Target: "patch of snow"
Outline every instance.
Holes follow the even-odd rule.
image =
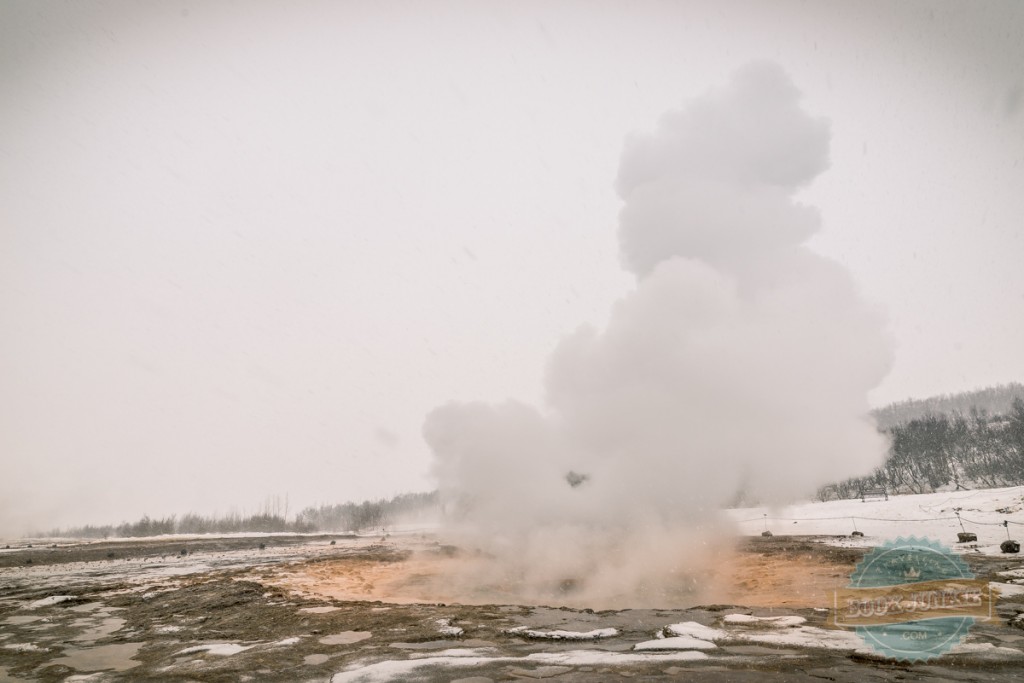
[[[562,630],[544,631],[531,630],[524,626],[506,630],[505,633],[512,635],[518,635],[533,639],[568,640],[593,640],[617,636],[619,632],[613,628],[597,629],[586,632],[579,632]]]
[[[641,651],[682,650],[700,650],[717,649],[716,645],[710,641],[688,636],[674,636],[676,637],[663,638],[641,642],[634,646],[634,650]]]
[[[988,587],[998,592],[1000,597],[1003,598],[1024,594],[1024,585],[1014,584],[1010,583],[990,582]]]
[[[175,625],[165,625],[159,626],[155,629],[158,633],[176,633],[182,631],[182,627]]]
[[[660,654],[638,654],[610,652],[601,650],[575,650],[564,652],[545,652],[528,655],[525,659],[542,663],[575,666],[618,665],[670,661],[693,661],[710,659],[704,652],[689,651],[671,652]]]
[[[436,622],[439,632],[443,635],[451,637],[458,637],[464,635],[464,629],[452,625],[453,619],[449,618],[445,618],[441,619],[437,619]]]
[[[446,657],[476,657],[487,656],[494,648],[451,648],[436,652],[430,655],[421,655],[423,656]],[[418,656],[415,652],[412,657]]]
[[[35,601],[23,608],[29,610],[40,608],[47,607],[71,600],[75,599],[75,596],[65,595],[54,595]]]
[[[45,652],[49,650],[47,648],[43,648],[31,643],[12,643],[10,644],[6,644],[2,646],[4,649],[11,650],[18,652]]]
[[[300,637],[289,637],[271,644],[272,647],[283,646],[287,646],[294,645],[300,642]]]
[[[700,624],[696,622],[690,621],[681,623],[668,625],[664,630],[668,633],[675,636],[686,636],[708,641],[712,641],[724,639],[728,636],[725,631]]]
[[[206,652],[213,655],[224,656],[229,656],[234,655],[249,649],[254,646],[244,646],[233,643],[214,643],[194,646],[187,648],[175,653],[175,656],[195,653],[200,652]]]
[[[786,628],[798,626],[806,622],[805,618],[798,616],[783,616],[763,617],[741,614],[730,614],[723,617],[723,622],[727,624],[732,624],[766,626],[772,628]]]
[[[372,683],[410,679],[417,670],[434,667],[454,668],[479,666],[500,663],[519,666],[534,664],[570,666],[609,666],[706,660],[709,656],[702,652],[692,651],[668,652],[657,654],[639,654],[610,652],[597,650],[580,650],[551,653],[536,653],[523,657],[478,657],[474,656],[458,657],[437,656],[406,660],[388,660],[362,666],[357,665],[349,670],[337,673],[331,679],[331,683]]]
[[[1005,656],[1016,657],[1024,656],[1024,652],[1013,648],[997,646],[991,643],[961,643],[950,650],[950,654],[996,654]]]
[[[810,648],[841,650],[868,651],[864,641],[855,633],[851,631],[830,630],[807,626],[802,626],[778,631],[739,631],[730,633],[730,639],[775,645],[786,645]]]

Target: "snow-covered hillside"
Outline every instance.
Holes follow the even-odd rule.
[[[741,532],[748,535],[758,535],[767,528],[775,534],[794,535],[844,535],[848,538],[832,541],[843,545],[874,546],[886,540],[909,536],[926,537],[966,550],[1000,554],[1000,543],[1009,537],[1024,542],[1024,487],[1014,487],[913,495],[890,495],[888,499],[870,498],[864,503],[860,499],[823,502],[806,502],[775,509],[763,507],[729,509],[727,513],[736,523]],[[957,544],[957,533],[962,530],[956,514],[958,507],[965,531],[977,534],[978,544]],[[865,537],[849,538],[854,530],[863,532]]]

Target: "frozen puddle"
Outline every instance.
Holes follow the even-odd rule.
[[[19,616],[11,616],[6,618],[3,623],[11,625],[20,625],[35,622],[44,618],[40,616],[30,615],[23,615]]]
[[[88,627],[83,632],[70,639],[76,642],[81,642],[85,643],[94,642],[112,634],[122,628],[126,622],[124,619],[113,617],[103,618],[98,624],[92,620],[84,620],[72,624],[72,626],[83,626]]]
[[[141,664],[132,659],[143,645],[142,643],[122,643],[86,648],[65,650],[62,657],[54,660],[51,664],[67,666],[77,671],[91,672],[112,670],[117,671],[125,671]]]
[[[319,639],[319,643],[326,645],[344,645],[359,642],[371,638],[372,632],[348,631],[339,633],[323,637]]]

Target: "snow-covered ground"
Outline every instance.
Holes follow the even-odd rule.
[[[830,542],[853,546],[875,546],[886,540],[909,536],[926,537],[953,546],[957,543],[957,533],[963,530],[977,534],[978,543],[962,544],[967,548],[990,554],[1000,554],[1000,543],[1009,537],[1024,542],[1024,487],[1014,487],[911,495],[890,495],[888,499],[875,497],[863,502],[859,499],[799,503],[779,508],[758,507],[729,509],[727,513],[743,534],[757,536],[767,529],[778,535],[815,535],[848,536]],[[849,537],[855,530],[863,533],[864,537]],[[962,529],[956,513],[959,507]]]

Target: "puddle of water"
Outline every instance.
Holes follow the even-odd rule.
[[[303,661],[307,665],[312,666],[322,664],[328,661],[331,658],[327,655],[321,654],[313,654],[305,656]]]
[[[327,613],[339,610],[339,607],[331,606],[319,606],[313,607],[300,608],[299,612],[305,613],[320,614]]]
[[[79,642],[94,642],[115,632],[124,626],[126,622],[124,619],[113,617],[108,617],[97,623],[94,621],[90,621],[82,625],[92,627],[71,638],[72,641]]]
[[[29,616],[12,616],[5,619],[3,623],[13,625],[25,624],[40,620],[44,617],[38,616]]]
[[[350,644],[362,641],[368,639],[373,636],[371,632],[350,631],[346,631],[340,633],[323,637],[319,639],[320,643],[326,645],[339,645]]]
[[[66,650],[63,657],[53,660],[51,664],[67,666],[76,670],[89,672],[106,670],[123,671],[138,666],[140,662],[132,660],[142,646],[142,643],[125,643],[100,646],[91,648],[73,649]]]

